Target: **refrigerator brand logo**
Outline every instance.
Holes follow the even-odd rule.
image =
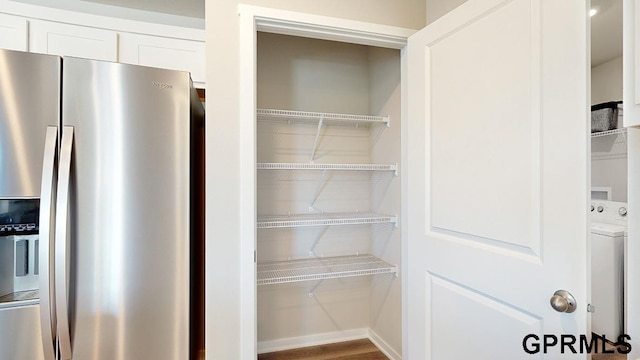
[[[152,86],[161,90],[168,89],[172,89],[173,87],[173,86],[167,83],[161,82],[152,82]]]
[[[579,354],[590,353],[613,353],[617,351],[622,354],[627,354],[631,352],[631,344],[626,340],[631,340],[630,336],[626,334],[619,335],[615,343],[605,337],[593,333],[589,340],[586,335],[582,334],[578,337],[570,334],[563,334],[559,336],[551,334],[544,334],[541,341],[540,336],[533,334],[528,334],[523,338],[522,345],[524,351],[529,354],[536,354],[541,352],[547,354],[554,347],[559,346],[560,353],[564,354],[567,353]],[[615,346],[615,350],[605,348],[605,343],[611,343]]]

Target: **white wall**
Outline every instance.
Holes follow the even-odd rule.
[[[622,70],[622,57],[618,57],[591,69],[592,92],[591,93],[591,103],[596,104],[611,101],[618,101],[622,100],[622,81],[623,77]]]
[[[369,110],[369,80],[367,47],[359,45],[265,33],[258,33],[258,79],[257,83],[258,99],[258,107],[309,111],[366,114]]]
[[[238,144],[241,132],[238,121],[239,115],[239,23],[237,9],[238,1],[220,0],[208,0],[206,4],[207,82],[207,115],[206,142],[207,209],[206,298],[206,337],[207,359],[252,359],[253,355],[240,347],[241,337],[251,333],[254,325],[242,318],[240,308],[243,301],[252,301],[241,297],[240,286],[243,280],[240,263],[242,258],[254,258],[252,253],[240,253],[240,210],[237,205],[241,197],[239,183],[240,170],[238,164],[241,152]],[[425,4],[423,0],[351,0],[347,2],[341,0],[315,1],[275,0],[253,0],[244,2],[256,5],[284,8],[291,10],[418,29],[425,25]]]
[[[389,115],[391,119],[391,126],[383,131],[372,150],[372,163],[399,163],[401,158],[401,82],[401,60],[399,51],[389,49],[369,48],[370,109],[369,113],[373,115]],[[401,354],[402,344],[402,319],[401,274],[395,279],[382,276],[374,278],[371,289],[370,327],[373,334],[383,341],[398,354]],[[382,225],[374,227],[372,236],[374,240],[372,253],[391,264],[401,265],[401,223],[398,228],[394,229]],[[405,172],[401,165],[398,170],[399,176],[389,181],[373,187],[373,208],[381,213],[398,215],[399,219],[403,219],[401,212],[401,178]]]
[[[627,193],[628,173],[627,166],[628,162],[627,147],[627,142],[624,135],[607,136],[592,138],[591,143],[591,187],[610,187],[612,190],[612,200],[615,201],[627,202]]]
[[[627,202],[627,162],[627,144],[624,136],[605,136],[591,139],[591,187],[612,187],[612,201]],[[618,57],[591,69],[592,82],[591,87],[591,98],[592,104],[622,100],[622,57]]]

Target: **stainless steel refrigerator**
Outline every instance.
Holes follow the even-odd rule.
[[[0,50],[0,360],[74,359],[79,360],[179,360],[199,358],[203,354],[204,314],[203,308],[204,196],[204,110],[187,73],[160,69],[82,59]]]

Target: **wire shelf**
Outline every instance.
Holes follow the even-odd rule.
[[[374,116],[349,114],[327,113],[289,110],[269,109],[257,109],[256,113],[258,121],[284,121],[302,123],[316,123],[321,120],[327,125],[367,126],[376,125],[383,125],[390,126],[390,116]]]
[[[627,132],[627,128],[621,128],[623,129],[618,129],[606,131],[592,133],[591,136],[593,138],[606,136],[622,134],[626,134]]]
[[[258,216],[257,225],[257,229],[278,228],[304,227],[311,226],[324,226],[347,225],[375,224],[388,223],[397,224],[397,216],[393,216],[368,212],[364,213],[357,212],[355,213],[331,213],[309,214],[266,216]]]
[[[313,280],[321,280],[381,274],[397,274],[397,266],[391,265],[371,255],[359,255],[355,256],[345,256],[325,258],[319,258],[263,263],[257,265],[257,285],[263,285],[289,283]]]
[[[325,170],[348,171],[390,171],[397,172],[398,167],[397,164],[326,164],[304,163],[257,163],[256,166],[257,170]]]

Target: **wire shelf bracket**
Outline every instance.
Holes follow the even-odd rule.
[[[328,170],[324,169],[319,179],[315,189],[314,194],[311,199],[309,206],[309,211],[311,212],[316,210],[314,207],[315,203],[317,200],[323,188],[326,183],[326,179],[327,171]]]
[[[310,159],[310,163],[314,163],[315,152],[317,148],[318,143],[320,136],[321,131],[323,124],[323,118],[321,117],[318,122],[317,130],[316,133],[313,145],[311,151]]]
[[[317,246],[321,239],[324,235],[328,229],[330,227],[327,225],[325,225],[315,238],[314,243],[313,243],[309,252],[309,256],[314,257],[318,256],[317,255],[315,252],[315,250]]]

